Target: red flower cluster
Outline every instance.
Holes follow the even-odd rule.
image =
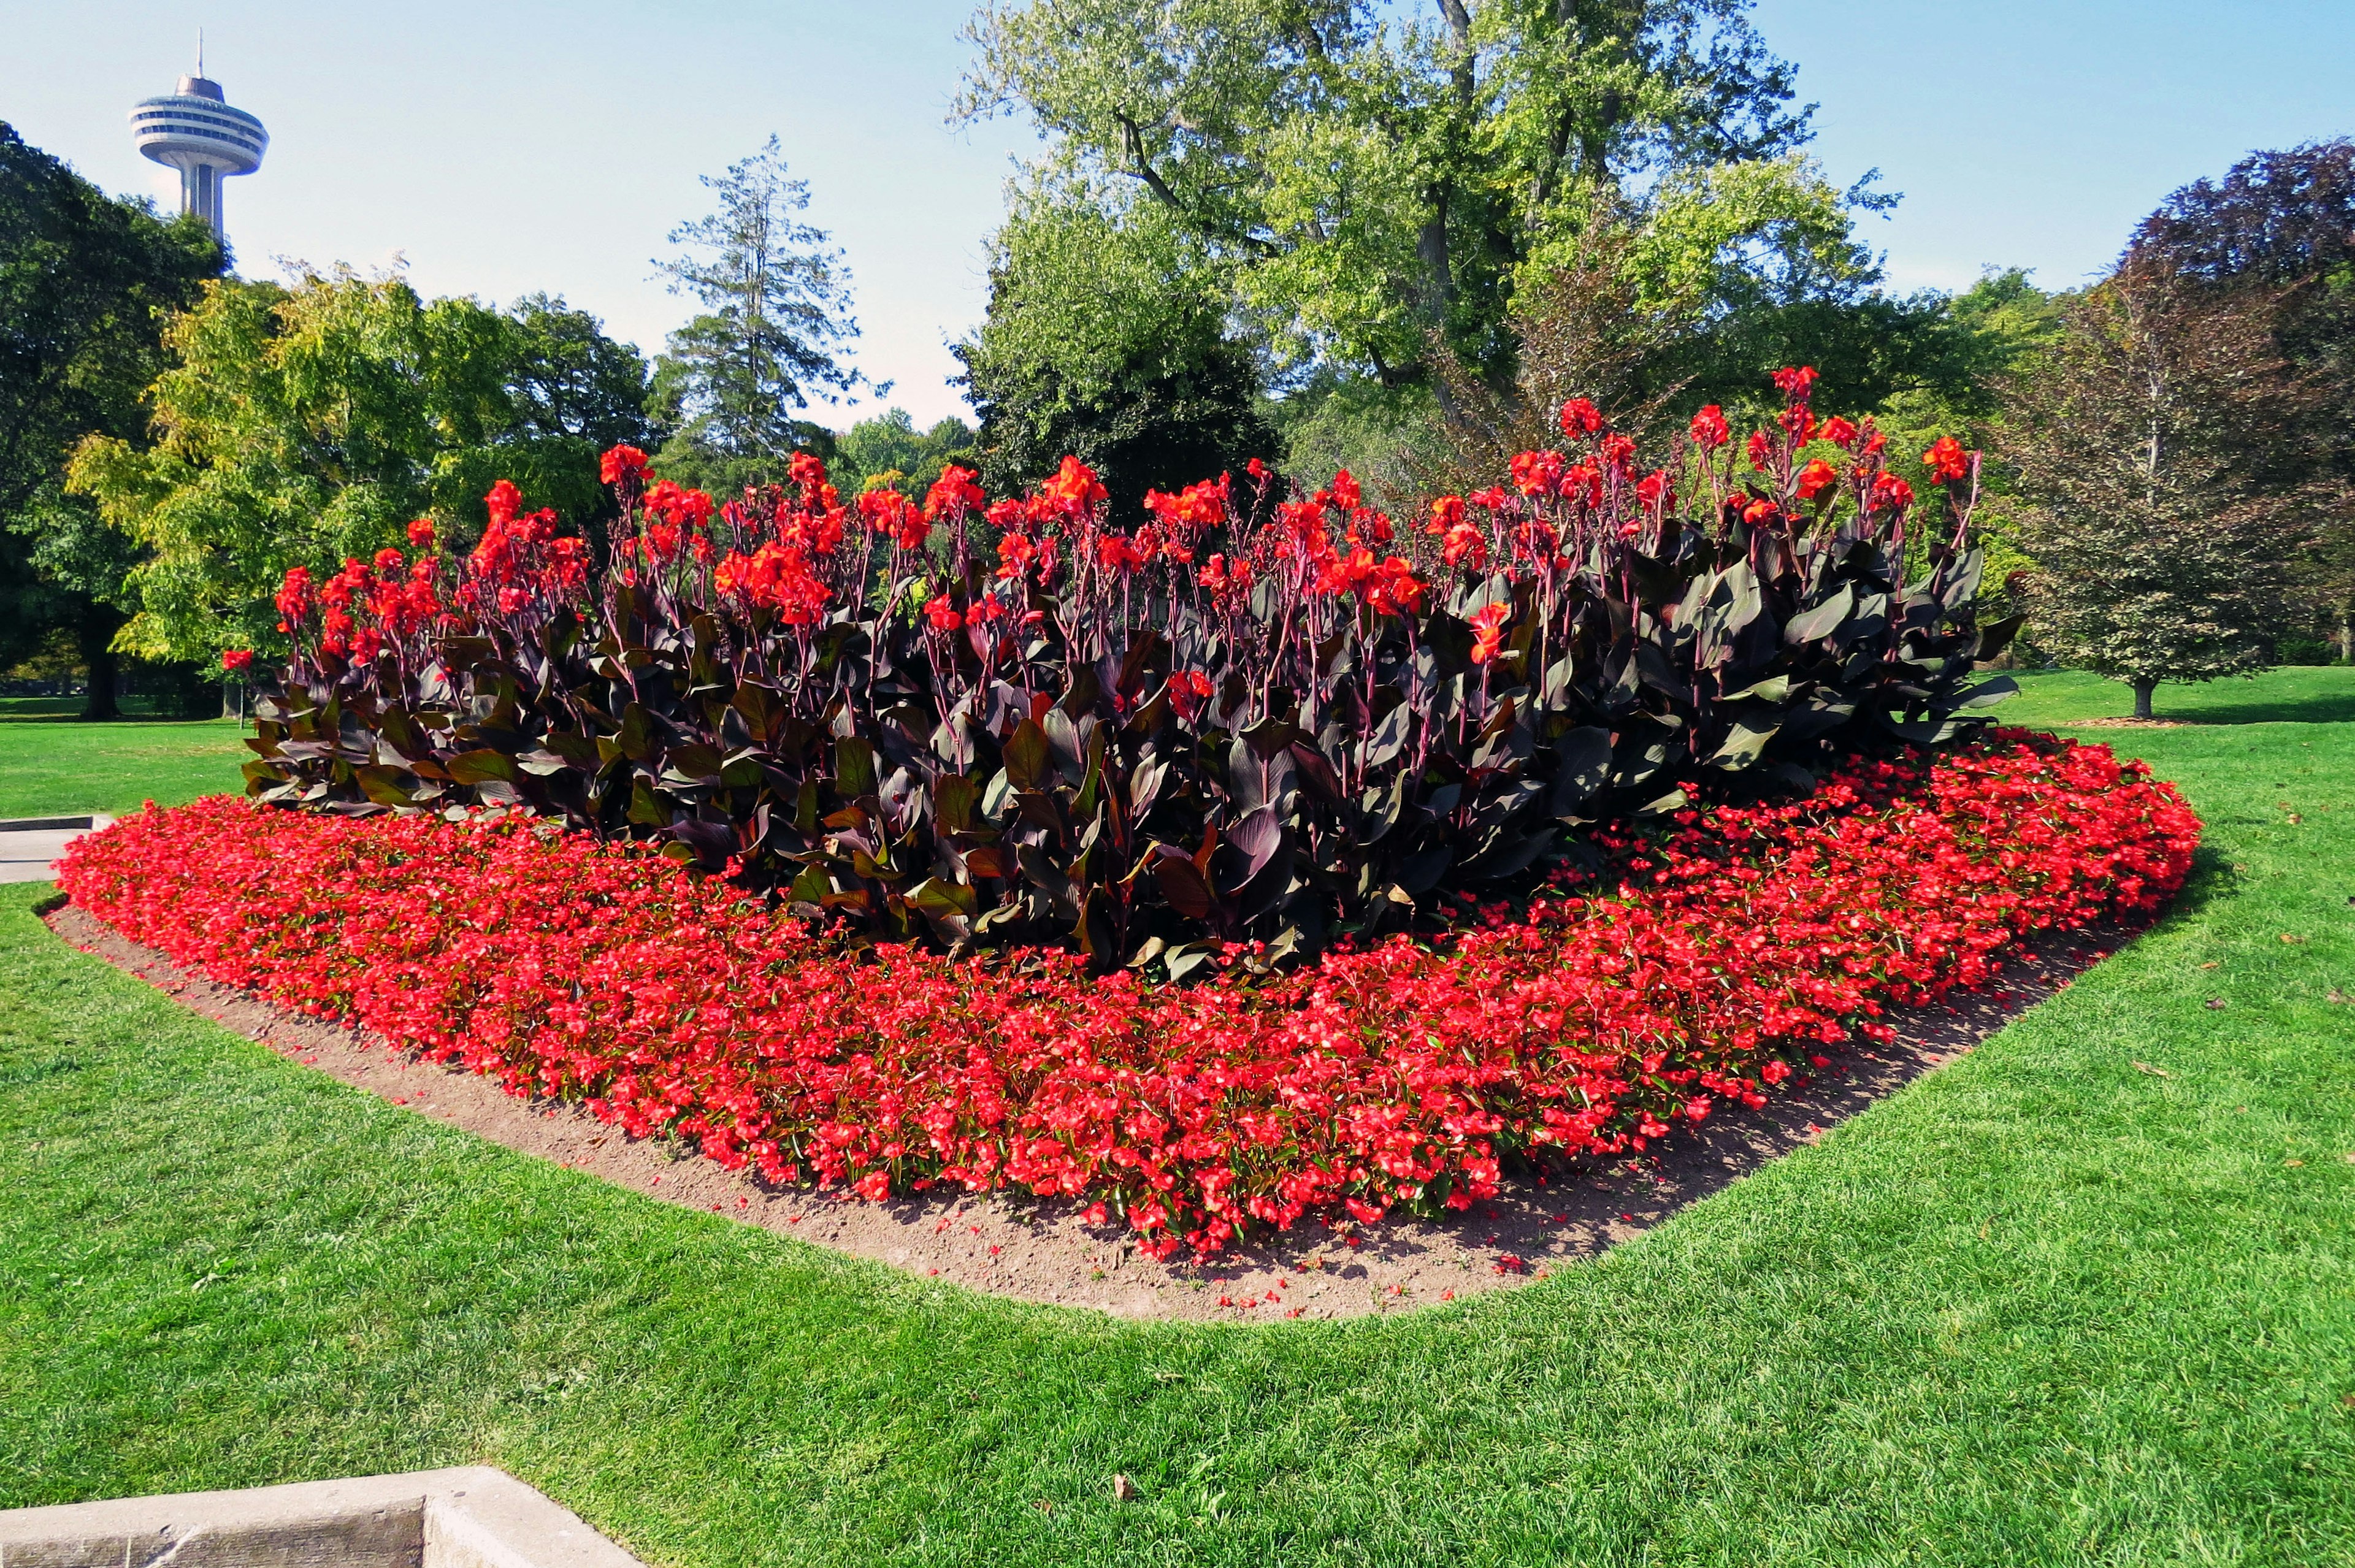
[[[1983,983],[2022,934],[2155,911],[2186,876],[2200,825],[2172,789],[2099,748],[2003,731],[1941,754],[1857,763],[1803,803],[1678,812],[1669,823],[1601,834],[1602,872],[1518,910],[1475,910],[1444,953],[1398,937],[1278,974],[1239,946],[1208,984],[1148,987],[1126,974],[1091,979],[1070,954],[1028,953],[994,966],[887,944],[858,956],[645,848],[598,843],[519,814],[357,817],[263,810],[224,797],[131,817],[71,847],[59,878],[75,901],[123,933],[212,977],[499,1079],[513,1093],[573,1099],[634,1136],[670,1132],[727,1166],[874,1199],[939,1185],[1099,1199],[1159,1254],[1217,1252],[1240,1230],[1340,1210],[1369,1222],[1394,1205],[1462,1207],[1496,1190],[1508,1164],[1636,1150],[1727,1098],[1753,1105],[1853,1030],[1887,1039],[1881,1010]]]

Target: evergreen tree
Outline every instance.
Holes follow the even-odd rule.
[[[795,219],[810,201],[806,182],[790,177],[775,135],[757,154],[701,182],[719,196],[719,211],[675,229],[667,238],[686,253],[655,265],[672,280],[672,290],[697,299],[705,310],[670,336],[655,371],[656,405],[677,427],[659,461],[672,475],[722,493],[748,483],[782,481],[790,454],[825,433],[799,417],[813,397],[845,392],[864,380],[837,353],[858,332],[850,309],[849,276],[824,231]]]

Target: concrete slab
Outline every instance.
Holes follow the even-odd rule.
[[[68,844],[84,833],[109,825],[113,819],[99,813],[80,816],[19,819],[0,819],[0,882],[46,881],[54,878],[54,862]]]
[[[469,1467],[229,1491],[174,1494],[0,1511],[0,1568],[644,1568],[638,1560],[533,1488],[490,1467]]]

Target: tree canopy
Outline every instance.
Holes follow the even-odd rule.
[[[136,557],[129,542],[102,527],[90,505],[63,492],[66,458],[80,441],[94,434],[135,443],[146,438],[141,394],[163,366],[162,316],[193,300],[201,281],[219,273],[226,260],[217,240],[200,220],[165,221],[146,203],[117,200],[0,123],[0,668],[14,664],[51,635],[69,631],[90,674],[92,710],[101,717],[112,713],[114,669],[111,643],[122,621],[125,575]]]
[[[943,465],[954,462],[967,465],[976,461],[975,428],[960,418],[950,416],[920,432],[906,410],[894,406],[882,414],[859,421],[837,437],[832,467],[837,485],[845,494],[854,494],[880,483],[900,482],[902,489],[928,485],[939,476]]]
[[[1050,471],[1069,453],[1095,467],[1123,512],[1140,505],[1147,488],[1174,489],[1260,456],[1275,456],[1275,436],[1255,408],[1261,383],[1252,347],[1227,330],[1227,303],[1215,270],[1202,264],[1199,245],[1162,212],[1117,213],[1048,191],[1019,201],[991,245],[991,307],[984,325],[955,350],[965,368],[964,383],[980,417],[984,479],[994,489],[1011,490]]]
[[[466,297],[424,301],[399,276],[368,277],[342,269],[282,284],[226,279],[207,283],[194,308],[172,320],[164,338],[172,360],[148,394],[157,441],[150,450],[104,433],[86,438],[72,460],[71,484],[148,555],[130,574],[133,615],[123,640],[144,657],[208,657],[223,647],[267,645],[275,619],[268,599],[284,571],[400,545],[409,520],[429,516],[457,543],[484,524],[483,496],[503,477],[576,526],[594,524],[611,503],[598,481],[597,452],[613,440],[645,441],[645,376],[634,350],[605,338],[593,318],[539,295],[504,314]]]
[[[2137,230],[2131,251],[2212,293],[2252,302],[2267,313],[2275,343],[2282,356],[2318,379],[2328,391],[2310,411],[2308,428],[2281,433],[2346,486],[2355,486],[2355,141],[2342,138],[2287,149],[2254,152],[2218,180],[2202,179],[2177,190]],[[2355,517],[2343,512],[2330,518],[2306,558],[2300,594],[2338,641],[2341,659],[2355,660]]]
[[[1050,140],[1036,177],[1085,197],[1127,184],[1231,276],[1235,299],[1282,368],[1331,362],[1396,385],[1425,380],[1433,334],[1464,361],[1508,380],[1513,351],[1505,316],[1517,282],[1550,268],[1582,229],[1599,191],[1659,187],[1665,211],[1733,219],[1725,241],[1818,226],[1839,199],[1783,162],[1807,136],[1807,110],[1793,108],[1792,68],[1767,52],[1748,22],[1745,0],[1445,0],[1419,15],[1364,0],[1187,0],[1149,7],[1100,0],[1030,0],[989,5],[969,27],[978,55],[956,108],[966,118],[1012,111],[1028,117]]]

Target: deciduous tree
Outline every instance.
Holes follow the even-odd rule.
[[[2050,349],[2012,383],[2002,436],[2026,502],[2020,542],[2038,565],[2030,598],[2039,642],[2072,663],[2132,684],[2137,718],[2150,718],[2156,685],[2254,672],[2271,664],[2300,556],[2338,505],[2339,491],[2313,478],[2313,453],[2283,434],[2309,429],[2323,389],[2277,351],[2271,327],[2274,302],[2259,294],[2205,292],[2155,255],[2130,251],[2113,275],[2072,304]]]
[[[2271,303],[2273,336],[2284,357],[2318,379],[2328,393],[2314,409],[2312,430],[2287,432],[2288,439],[2326,466],[2339,484],[2355,488],[2355,141],[2342,138],[2282,150],[2254,152],[2219,180],[2201,179],[2173,193],[2137,230],[2135,251],[2174,269],[2193,284],[2224,294],[2248,295]],[[2355,528],[2340,517],[2327,527],[2307,561],[2301,590],[2334,634],[2341,659],[2355,663]]]
[[[444,543],[464,545],[485,522],[482,498],[498,478],[512,478],[576,527],[591,525],[607,507],[597,473],[598,441],[643,432],[644,371],[634,351],[602,337],[593,319],[537,296],[508,315],[467,298],[424,301],[399,276],[368,278],[342,269],[282,285],[228,279],[207,283],[195,308],[173,319],[164,337],[171,360],[148,394],[158,442],[151,450],[107,434],[87,438],[72,459],[71,484],[146,555],[130,574],[132,618],[121,639],[142,656],[209,659],[225,647],[269,646],[275,621],[269,596],[288,567],[361,556],[404,541],[405,525],[421,515],[437,519]]]
[[[164,222],[145,203],[116,200],[0,123],[0,668],[14,663],[59,627],[69,630],[89,678],[89,716],[113,717],[117,667],[113,639],[124,618],[124,581],[137,555],[127,540],[105,529],[86,500],[64,493],[66,460],[76,443],[93,433],[134,445],[146,440],[140,395],[163,365],[162,316],[192,300],[201,280],[218,274],[225,256],[201,221]]]

